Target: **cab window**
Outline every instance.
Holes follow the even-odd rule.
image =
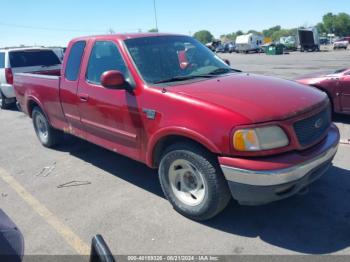
[[[111,41],[97,41],[94,45],[90,55],[86,73],[86,80],[91,83],[95,84],[100,85],[100,79],[102,74],[107,71],[113,70],[117,70],[124,74],[126,80],[129,76],[128,70],[120,52],[117,47],[116,44]]]
[[[85,45],[86,45],[85,41],[81,41],[74,43],[70,51],[70,53],[67,62],[65,73],[65,78],[70,81],[75,81],[77,80],[80,69],[82,57],[84,52]]]

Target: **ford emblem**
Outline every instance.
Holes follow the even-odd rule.
[[[319,119],[315,121],[314,126],[315,128],[319,129],[323,124],[323,120],[324,119],[320,118]]]

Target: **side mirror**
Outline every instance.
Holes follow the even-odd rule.
[[[124,89],[124,84],[126,83],[124,75],[119,71],[115,70],[105,71],[101,76],[101,85],[106,88],[113,89]]]
[[[231,65],[229,60],[228,59],[224,59],[224,62],[228,65],[230,66]]]

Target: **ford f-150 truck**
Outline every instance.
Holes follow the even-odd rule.
[[[207,220],[223,210],[232,197],[240,203],[246,205],[260,205],[288,197],[299,192],[326,172],[338,148],[339,130],[332,124],[330,102],[326,95],[314,88],[307,88],[295,82],[241,72],[232,68],[198,41],[188,36],[165,34],[121,34],[77,38],[70,42],[60,71],[44,71],[16,74],[14,78],[14,85],[17,98],[24,112],[32,118],[35,131],[41,143],[48,148],[58,144],[63,132],[71,134],[141,162],[152,168],[158,168],[160,182],[165,195],[178,212],[195,220]]]

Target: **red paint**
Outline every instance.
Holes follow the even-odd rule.
[[[339,73],[329,72],[325,72],[310,74],[311,75],[300,76],[297,80],[299,83],[315,87],[327,93],[333,105],[333,110],[337,113],[350,114],[350,68]]]
[[[288,160],[290,164],[297,163],[301,158],[294,157],[297,151],[302,152],[303,159],[311,159],[314,155],[309,148],[320,147],[322,138],[314,144],[304,148],[299,145],[292,127],[293,123],[321,111],[328,103],[325,94],[314,89],[308,89],[295,82],[242,73],[175,85],[165,90],[159,86],[148,86],[140,76],[123,44],[123,40],[128,38],[154,36],[159,34],[133,34],[129,35],[114,35],[78,38],[70,42],[62,65],[61,76],[56,79],[39,78],[32,75],[16,75],[14,84],[18,100],[26,113],[30,114],[29,105],[35,101],[47,115],[52,126],[80,137],[116,152],[153,166],[155,148],[158,142],[169,136],[177,135],[188,138],[199,143],[218,156],[221,163],[250,167],[267,169],[275,167],[279,162],[282,166]],[[135,82],[134,92],[106,88],[87,82],[85,78],[89,56],[95,40],[111,40],[117,45]],[[261,152],[249,153],[235,152],[232,147],[232,134],[235,129],[247,126],[260,126],[276,124],[283,128],[290,140],[290,144],[284,148]],[[78,41],[86,41],[79,78],[75,81],[65,80],[65,67],[73,44]],[[272,161],[253,162],[252,157],[267,157]],[[150,119],[144,109],[156,111],[154,119]],[[185,65],[185,58],[180,55],[179,61]],[[50,72],[54,76],[58,72]]]

